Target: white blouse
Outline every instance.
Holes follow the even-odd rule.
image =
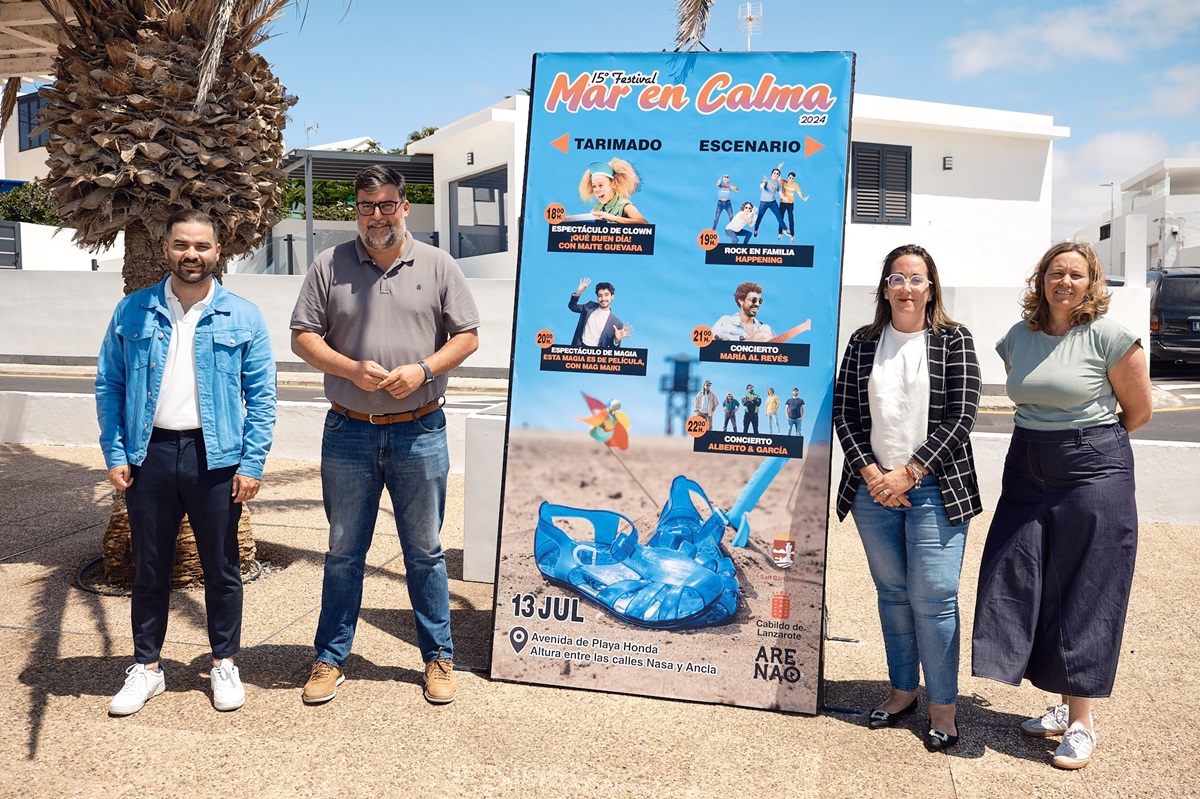
[[[876,350],[873,367],[868,382],[869,411],[872,422],[870,437],[872,450],[881,468],[889,470],[903,467],[911,458],[913,453],[928,437],[930,382],[928,363],[927,330],[910,333],[900,332],[889,324],[884,329]]]

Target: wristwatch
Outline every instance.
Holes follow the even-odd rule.
[[[417,364],[421,367],[425,374],[425,378],[422,385],[427,385],[434,380],[434,374],[424,360],[418,360]]]

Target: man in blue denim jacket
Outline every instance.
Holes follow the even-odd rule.
[[[205,601],[213,663],[210,676],[216,710],[237,710],[245,701],[244,689],[232,658],[240,648],[242,596],[237,533],[242,503],[257,495],[275,420],[275,365],[265,321],[257,306],[225,290],[212,277],[220,252],[214,221],[202,211],[179,211],[169,219],[163,248],[170,274],[160,283],[127,296],[117,306],[101,347],[95,387],[102,446],[112,486],[125,491],[135,569],[131,608],[135,659],[122,689],[109,703],[111,715],[131,715],[166,688],[158,657],[166,635],[170,580],[179,525],[185,512],[193,528],[205,583]]]

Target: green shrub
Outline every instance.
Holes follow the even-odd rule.
[[[31,181],[0,195],[0,219],[16,222],[24,222],[56,226],[64,223],[54,204],[49,191],[41,181]]]

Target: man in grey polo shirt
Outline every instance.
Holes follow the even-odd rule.
[[[321,465],[324,505],[331,528],[325,562],[321,612],[315,638],[316,658],[301,699],[311,705],[331,700],[344,679],[343,666],[350,653],[361,604],[365,560],[372,538],[383,487],[389,491],[403,554],[409,596],[415,612],[418,646],[425,664],[425,698],[432,703],[450,703],[456,695],[447,572],[440,540],[449,463],[442,399],[449,373],[478,348],[479,315],[459,266],[446,252],[414,240],[404,224],[409,211],[403,176],[388,167],[373,166],[360,171],[355,182],[358,239],[322,252],[308,271],[291,320],[293,352],[324,373],[325,392],[332,405],[325,422]]]

